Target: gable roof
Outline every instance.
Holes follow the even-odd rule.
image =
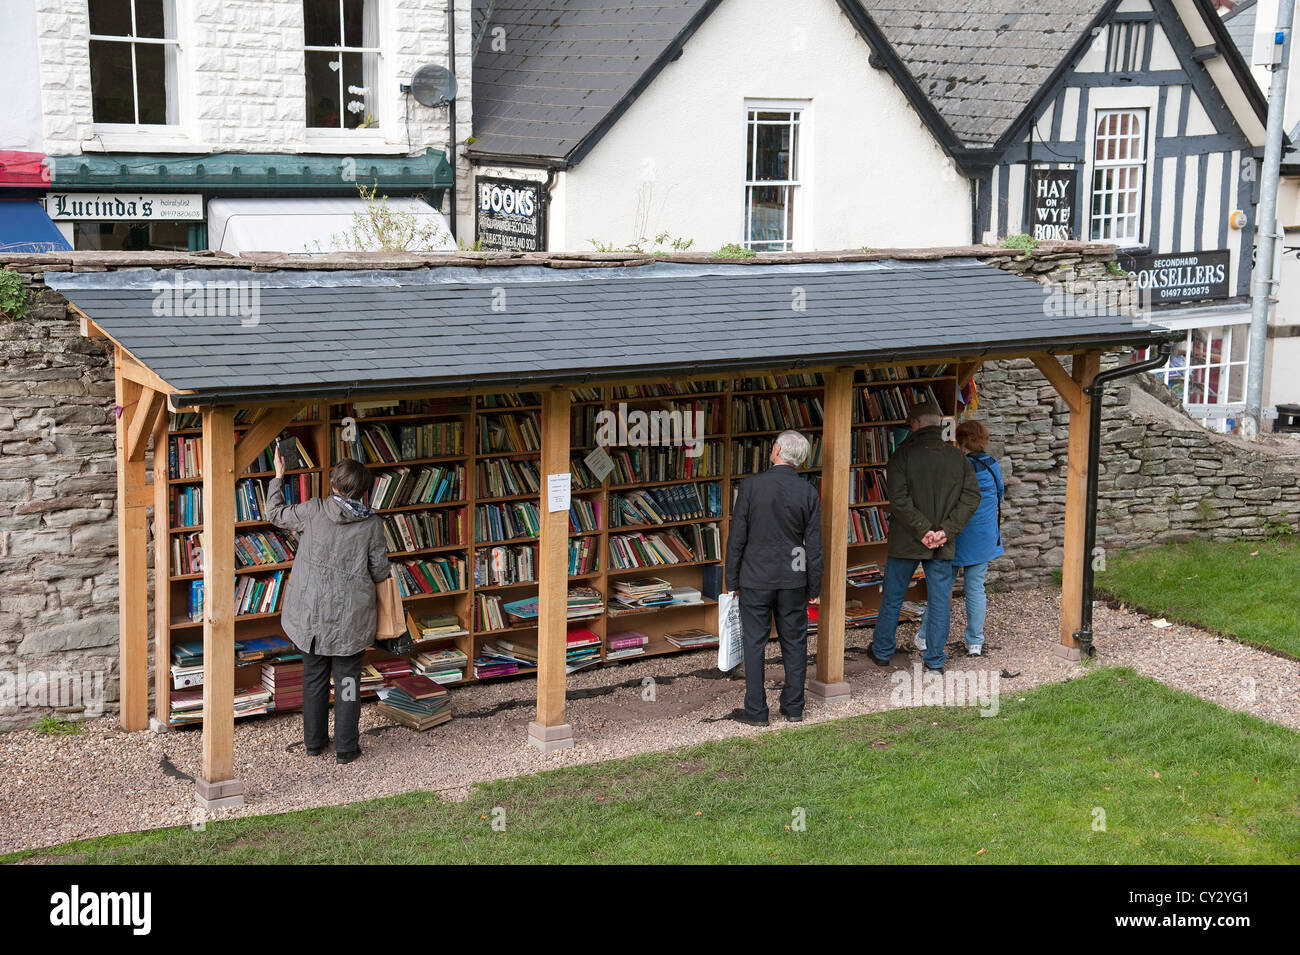
[[[1068,320],[1052,313],[1040,284],[971,257],[931,261],[880,260],[798,264],[698,265],[658,262],[634,267],[551,269],[523,265],[508,269],[439,268],[426,270],[258,272],[257,322],[232,314],[204,318],[201,328],[185,315],[160,314],[158,287],[186,289],[189,282],[221,283],[250,277],[233,269],[46,273],[45,280],[129,354],[186,395],[183,405],[229,404],[274,397],[336,397],[420,389],[539,385],[663,375],[705,377],[755,369],[816,367],[838,362],[917,361],[1039,350],[1148,344],[1168,334],[1163,328],[1061,299]],[[489,289],[506,287],[510,308],[494,311]],[[805,290],[805,310],[790,309],[791,282]]]
[[[475,138],[470,152],[481,159],[496,156],[547,161],[561,165],[576,163],[674,57],[721,0],[474,0],[473,115]]]
[[[1223,14],[1222,19],[1226,29],[1239,51],[1249,64],[1253,52],[1253,41],[1258,10],[1256,0],[1245,0]]]

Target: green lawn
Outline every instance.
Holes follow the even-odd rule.
[[[457,805],[423,792],[357,804],[213,824],[198,833],[182,828],[90,840],[2,858],[3,862],[34,854],[60,861],[101,863],[730,862],[1257,863],[1294,861],[1300,854],[1300,733],[1217,707],[1120,668],[1106,668],[1017,697],[1013,681],[1004,681],[999,716],[983,719],[975,709],[935,707],[899,710],[595,765],[568,768],[482,786]],[[504,832],[492,828],[495,807],[504,809]],[[803,810],[807,828],[795,825],[797,808]]]
[[[1300,627],[1296,623],[1296,595],[1300,578],[1300,539],[1290,536],[1270,541],[1221,543],[1202,541],[1164,545],[1108,559],[1105,572],[1096,574],[1097,591],[1168,619],[1197,625],[1300,658]]]

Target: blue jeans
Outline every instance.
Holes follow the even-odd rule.
[[[956,570],[962,570],[967,621],[964,638],[967,647],[983,646],[984,640],[983,629],[987,606],[985,584],[988,562],[953,568],[952,578],[955,583]],[[928,622],[930,613],[928,604],[923,618],[919,635],[928,642]],[[947,635],[945,631],[942,638],[946,641]]]
[[[937,668],[944,666],[946,659],[946,645],[950,619],[950,600],[953,581],[953,567],[951,561],[935,557],[924,561],[928,600],[920,634],[926,642],[924,661],[927,666]],[[872,652],[878,659],[889,660],[896,648],[896,633],[900,610],[911,582],[911,578],[919,560],[887,557],[882,588],[882,602],[873,632]]]

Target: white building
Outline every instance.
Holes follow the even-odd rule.
[[[50,173],[46,203],[67,240],[76,248],[219,249],[237,234],[277,251],[306,251],[274,243],[299,242],[304,230],[267,225],[267,221],[337,211],[316,201],[328,198],[356,206],[358,182],[394,197],[423,197],[439,207],[451,182],[450,108],[424,106],[402,89],[419,67],[450,65],[449,0],[27,0],[0,39],[5,86],[21,105],[0,124],[0,150],[44,153]],[[457,141],[468,139],[472,122],[469,0],[457,0],[454,33],[459,94],[455,101]],[[470,210],[469,190],[461,189],[459,213]],[[266,206],[268,200],[297,200],[287,206]],[[211,235],[208,226],[219,222],[224,236]]]

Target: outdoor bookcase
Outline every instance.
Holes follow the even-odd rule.
[[[611,565],[613,498],[648,481],[608,479],[572,493],[602,514],[597,531],[571,530],[568,512],[546,509],[546,476],[564,474],[589,448],[591,413],[667,401],[712,405],[705,439],[718,442],[717,473],[656,483],[718,482],[722,513],[682,524],[716,523],[723,547],[734,482],[753,470],[753,454],[789,422],[818,441],[820,458],[808,468],[821,486],[826,582],[843,581],[850,561],[884,560],[884,543],[870,538],[849,543],[854,509],[886,502],[864,497],[857,471],[883,468],[864,433],[899,423],[866,410],[865,391],[900,384],[928,388],[948,413],[984,360],[1031,358],[1070,410],[1060,655],[1077,659],[1083,573],[1090,385],[1105,351],[1154,344],[1164,331],[1113,311],[1061,307],[1061,293],[979,261],[991,249],[764,256],[742,263],[683,257],[667,261],[635,256],[263,256],[186,268],[46,273],[46,280],[81,316],[83,334],[109,338],[115,358],[120,592],[121,724],[132,731],[149,726],[149,508],[153,508],[156,717],[167,722],[167,650],[176,627],[202,633],[204,653],[202,805],[223,806],[243,801],[233,762],[236,635],[275,625],[276,618],[237,619],[229,595],[236,588],[236,481],[286,427],[303,436],[322,489],[327,485],[337,408],[361,402],[437,399],[436,410],[406,420],[461,420],[465,447],[440,459],[465,466],[466,486],[451,504],[466,508],[468,537],[433,548],[473,558],[476,507],[518,500],[540,503],[536,540],[536,582],[506,593],[513,599],[535,590],[539,598],[536,718],[528,738],[543,751],[573,744],[565,714],[567,597],[571,581],[595,587],[605,596],[623,568]],[[186,430],[202,444],[200,474],[187,480],[201,490],[204,548],[201,576],[171,573],[169,442],[174,439],[170,412],[197,415]],[[844,672],[846,586],[824,586],[811,693],[827,702],[848,698]],[[478,464],[494,454],[536,463],[541,493],[493,496],[477,483]],[[504,452],[482,443],[483,417],[499,414],[535,414],[539,446]],[[658,637],[671,625],[716,628],[716,605],[707,600],[678,621],[646,623],[659,651],[672,652]],[[205,597],[202,621],[178,620],[173,606],[186,579],[202,577]],[[472,570],[467,591],[414,596],[416,605],[474,616]],[[595,538],[596,570],[569,578],[569,544],[584,534]],[[716,559],[636,570],[694,586]],[[820,407],[820,421],[761,420],[763,399],[777,407]],[[485,632],[476,627],[461,643],[471,658]],[[590,626],[604,640],[614,623],[601,617]],[[154,447],[152,483],[145,453]]]

